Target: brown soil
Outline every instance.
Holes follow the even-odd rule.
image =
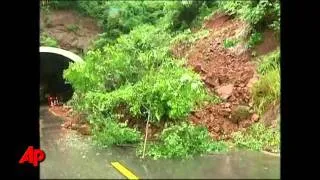
[[[265,124],[267,126],[276,127],[277,123],[280,119],[280,104],[275,104],[277,105],[272,105],[266,113],[264,113],[264,114],[261,118],[261,122]]]
[[[96,22],[92,19],[88,17],[84,17],[73,11],[69,10],[51,10],[48,14],[42,13],[40,18],[41,28],[46,33],[50,36],[54,37],[58,42],[61,48],[71,51],[75,53],[79,53],[83,50],[85,51],[90,45],[94,39],[96,39],[98,34],[101,33],[101,29],[98,27]],[[72,29],[72,25],[74,29]]]
[[[195,43],[195,44],[190,51],[186,52],[189,66],[193,67],[194,71],[200,74],[207,87],[211,91],[216,92],[225,102],[215,105],[208,105],[203,109],[193,112],[189,118],[193,123],[205,125],[209,130],[213,138],[218,139],[226,139],[230,138],[232,133],[234,132],[248,127],[260,118],[252,112],[251,105],[251,100],[250,87],[254,79],[256,79],[256,72],[254,63],[251,60],[251,52],[247,50],[240,54],[237,54],[229,49],[223,48],[223,43],[224,39],[229,38],[236,35],[237,31],[245,25],[245,23],[222,14],[217,14],[206,23],[206,27],[212,31],[209,36]],[[263,45],[256,48],[262,51],[270,51],[275,43],[273,43],[274,39],[268,41]],[[241,106],[244,110],[244,115],[239,115],[239,110]],[[181,52],[178,53],[180,56]]]
[[[82,134],[83,135],[90,135],[90,128],[87,122],[85,122],[83,118],[79,115],[73,115],[72,113],[72,109],[68,107],[60,106],[57,106],[49,108],[49,111],[56,116],[60,117],[61,118],[65,121],[62,125],[63,128],[69,129],[76,130]]]
[[[70,107],[62,106],[61,106],[50,107],[49,111],[56,116],[57,116],[61,118],[65,121],[62,125],[63,128],[68,129],[76,130],[77,131],[84,135],[90,135],[90,125],[85,121],[85,117],[82,116],[73,112],[73,111]],[[127,123],[128,127],[132,128],[136,128],[145,135],[146,123],[146,122],[140,119],[134,118],[130,116],[125,112],[126,108],[124,107],[119,107],[118,110],[118,114],[121,114],[120,122],[124,123],[125,122]],[[164,126],[164,122],[159,123],[161,124],[149,124],[148,133],[148,140],[151,141],[155,141],[162,130]]]
[[[121,115],[119,121],[123,123],[127,123],[128,127],[132,128],[136,128],[138,130],[143,133],[143,134],[145,138],[146,132],[146,121],[142,119],[137,119],[139,118],[132,117],[128,111],[128,108],[123,105],[120,105],[116,110],[117,114]],[[149,123],[148,132],[148,140],[156,140],[159,134],[160,134],[164,127],[165,123],[164,122],[166,121],[161,121],[157,124],[153,123]]]
[[[214,29],[215,30],[216,28],[219,29],[227,23],[230,23],[230,17],[224,14],[217,14],[214,16],[215,17],[211,19],[206,22],[205,26],[210,29]]]
[[[256,51],[258,56],[268,54],[266,53],[271,52],[275,50],[276,50],[277,47],[279,47],[279,41],[278,41],[276,36],[274,32],[270,30],[266,30],[263,34],[263,40],[264,40],[261,44],[257,45],[254,49]]]

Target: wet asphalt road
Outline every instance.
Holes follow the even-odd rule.
[[[40,107],[40,120],[41,148],[46,152],[46,160],[40,164],[40,179],[127,179],[111,166],[111,162],[116,161],[125,166],[141,179],[146,178],[154,178],[171,179],[176,178],[193,179],[234,178],[238,179],[253,178],[261,178],[265,179],[269,178],[276,179],[280,179],[280,158],[257,152],[237,152],[199,157],[189,160],[158,160],[156,161],[148,159],[143,160],[135,156],[135,150],[131,148],[119,148],[99,149],[95,147],[89,137],[80,136],[75,131],[67,130],[61,128],[62,120],[52,115],[48,112],[47,107]]]

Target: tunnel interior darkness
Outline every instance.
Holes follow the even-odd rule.
[[[72,60],[66,57],[59,54],[45,52],[41,52],[40,55],[40,103],[43,104],[48,102],[47,99],[48,95],[56,96],[60,98],[60,100],[64,103],[71,99],[72,96],[74,91],[73,90],[71,85],[66,83],[65,79],[63,78],[63,74],[64,70],[68,68],[70,62],[74,62]]]

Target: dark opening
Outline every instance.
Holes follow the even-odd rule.
[[[52,53],[45,53],[41,52],[40,55],[40,103],[43,104],[48,102],[47,99],[49,95],[58,97],[61,101],[63,103],[68,102],[66,101],[70,100],[73,94],[73,90],[70,84],[67,84],[63,77],[63,71],[68,68],[70,62],[74,62],[72,60],[68,58],[58,54]]]

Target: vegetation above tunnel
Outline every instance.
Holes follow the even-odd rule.
[[[234,1],[140,1],[50,1],[45,7],[56,8],[76,8],[80,13],[94,17],[98,21],[105,31],[86,54],[84,58],[86,64],[72,64],[69,69],[65,71],[65,77],[73,86],[75,93],[70,103],[78,112],[85,113],[93,129],[94,137],[99,145],[106,146],[117,144],[142,142],[142,134],[145,130],[145,125],[149,123],[152,131],[148,136],[148,138],[157,140],[147,145],[147,155],[157,158],[162,157],[170,158],[179,157],[187,157],[195,154],[226,150],[226,142],[212,140],[207,129],[192,125],[187,120],[188,115],[196,109],[202,108],[204,104],[221,102],[220,98],[206,89],[199,75],[185,66],[185,59],[175,57],[172,53],[171,48],[176,42],[191,44],[207,35],[208,31],[202,30],[195,35],[190,29],[201,29],[201,24],[212,15],[217,12],[225,12],[231,15],[242,18],[249,23],[252,29],[246,39],[254,41],[256,34],[269,26],[279,31],[279,1],[275,0],[243,1],[244,2]],[[275,87],[268,101],[264,101],[263,97],[255,93],[255,100],[256,110],[263,112],[271,102],[275,102],[279,96],[278,91],[280,87]],[[262,62],[261,73],[265,76],[254,88],[258,89],[269,80],[273,72],[266,73],[263,67],[271,67],[274,62],[267,60]],[[138,149],[137,154],[143,154],[143,143]],[[269,95],[270,90],[266,87],[264,93]],[[278,73],[280,69],[274,68],[271,71]],[[251,43],[253,47],[256,43]],[[264,148],[255,148],[260,150]]]

